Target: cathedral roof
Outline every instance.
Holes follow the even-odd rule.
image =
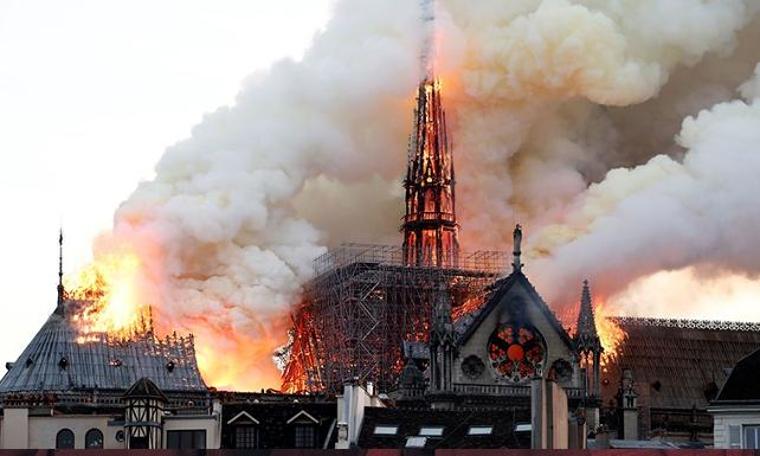
[[[148,378],[162,391],[203,391],[207,389],[198,369],[192,337],[169,337],[159,340],[153,333],[152,327],[145,327],[128,338],[115,340],[104,334],[96,334],[83,340],[70,319],[58,310],[52,314],[33,338],[15,363],[9,365],[9,369],[0,382],[0,395],[12,393],[61,392],[92,390],[126,390],[143,378]],[[71,300],[67,305],[77,304]]]
[[[613,399],[618,389],[620,373],[624,367],[631,368],[639,399],[639,405],[654,408],[690,409],[694,406],[703,410],[726,380],[728,371],[742,358],[760,347],[760,324],[641,318],[611,318],[628,334],[621,344],[616,357],[606,366],[602,375],[602,392],[605,402]]]

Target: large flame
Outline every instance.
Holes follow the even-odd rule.
[[[131,252],[122,252],[103,255],[77,272],[66,277],[65,284],[68,300],[77,301],[77,305],[70,308],[73,312],[71,319],[76,325],[81,335],[80,342],[88,340],[90,336],[103,333],[113,336],[128,338],[133,329],[138,326],[147,306],[140,301],[138,274],[141,263],[137,255]]]
[[[607,365],[615,361],[618,355],[620,348],[626,337],[626,332],[618,325],[616,321],[610,318],[611,316],[608,312],[608,308],[602,303],[596,304],[595,313],[597,330],[604,350],[601,361],[603,365]]]

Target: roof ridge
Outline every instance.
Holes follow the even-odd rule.
[[[676,328],[721,330],[732,331],[745,331],[760,332],[760,322],[725,321],[721,320],[680,319],[667,318],[647,317],[615,316],[608,316],[607,319],[616,323],[625,325],[646,326],[652,326]]]

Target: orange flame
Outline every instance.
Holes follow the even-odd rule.
[[[609,318],[610,316],[607,308],[603,303],[598,303],[595,309],[595,317],[597,329],[604,351],[602,356],[601,363],[604,366],[611,364],[617,359],[621,345],[627,336],[626,332],[613,320]]]
[[[113,253],[100,256],[93,262],[72,275],[66,276],[65,285],[68,300],[78,301],[78,305],[72,308],[73,312],[71,319],[77,327],[81,335],[79,343],[91,340],[91,336],[104,333],[113,336],[128,338],[133,328],[137,327],[146,310],[146,305],[140,303],[138,289],[139,258],[134,253]]]

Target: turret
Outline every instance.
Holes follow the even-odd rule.
[[[593,430],[598,424],[598,416],[601,393],[600,389],[601,359],[603,349],[596,325],[588,279],[584,280],[582,291],[574,344],[586,376],[583,380],[586,386],[587,404],[587,412],[589,427]]]

